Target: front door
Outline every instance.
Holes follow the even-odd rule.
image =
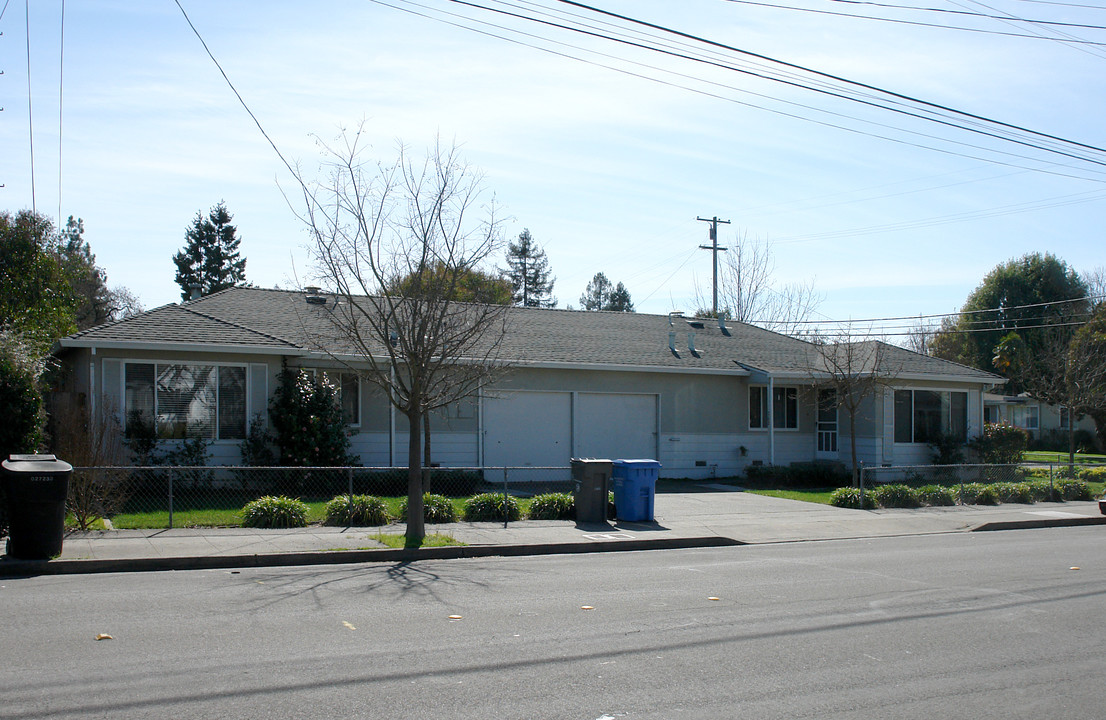
[[[828,389],[819,389],[817,394],[818,400],[817,415],[816,450],[815,459],[838,459],[838,412],[835,389]]]

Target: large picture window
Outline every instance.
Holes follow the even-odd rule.
[[[937,441],[943,435],[950,436],[962,442],[967,442],[967,392],[919,390],[896,390],[894,395],[895,427],[895,443],[929,443]]]
[[[772,409],[773,425],[775,429],[798,429],[798,403],[797,399],[798,391],[797,387],[774,387],[772,395]],[[751,429],[768,429],[768,388],[764,386],[750,386],[749,421]]]
[[[145,421],[153,420],[159,438],[178,439],[189,437],[201,437],[209,439],[244,439],[246,431],[246,368],[242,366],[183,364],[127,363],[125,367],[125,414],[129,423],[136,412]]]

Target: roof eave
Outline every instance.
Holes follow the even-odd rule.
[[[152,341],[138,342],[123,340],[98,340],[87,338],[63,338],[56,343],[52,352],[68,348],[88,348],[139,351],[191,352],[204,352],[246,354],[281,356],[300,356],[310,354],[308,350],[294,346],[281,347],[226,344],[210,344],[175,342],[162,342]]]

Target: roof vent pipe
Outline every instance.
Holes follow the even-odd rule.
[[[670,326],[674,326],[674,318],[683,318],[683,311],[674,310],[669,312],[668,316],[669,324]]]
[[[693,354],[697,353],[694,345],[695,333],[693,332],[688,332],[688,350]]]
[[[726,330],[725,322],[726,318],[726,311],[720,311],[717,316],[719,328],[724,331]]]
[[[675,344],[676,344],[676,332],[672,331],[673,332],[669,332],[669,348],[673,353],[677,352]]]
[[[192,301],[199,300],[202,296],[202,287],[198,284],[194,283],[189,285],[190,295],[190,300]]]

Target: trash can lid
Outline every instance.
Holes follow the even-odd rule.
[[[53,454],[36,455],[32,454],[12,454],[0,464],[4,470],[13,473],[30,473],[35,474],[65,472],[72,471],[72,467],[68,462],[57,460]]]
[[[644,468],[658,468],[662,466],[659,461],[652,459],[618,459],[613,461],[614,464],[618,466]]]

